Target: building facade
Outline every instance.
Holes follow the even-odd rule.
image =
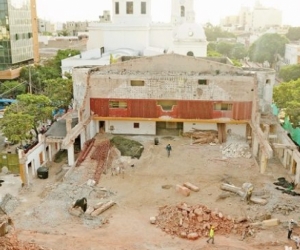
[[[19,75],[20,66],[33,61],[38,62],[38,52],[37,29],[37,21],[35,0],[16,0],[12,1],[4,0],[0,0],[0,19],[1,23],[0,36],[0,79],[10,79],[17,78]]]
[[[300,43],[289,43],[291,44],[286,44],[285,47],[284,63],[287,65],[300,64]]]
[[[228,16],[220,20],[221,26],[226,27],[230,27],[235,30],[254,31],[259,30],[266,29],[270,27],[278,27],[282,25],[282,13],[280,10],[263,6],[258,0],[255,5],[252,9],[247,7],[242,7],[237,15],[233,16]]]
[[[123,0],[112,0],[112,21],[109,23],[91,23],[89,26],[89,40],[87,46],[88,50],[104,47],[105,52],[123,48],[135,49],[143,56],[154,55],[171,52],[185,55],[206,56],[207,48],[207,42],[203,27],[195,23],[194,1],[190,0],[180,1],[176,0],[172,0],[172,6],[171,19],[169,23],[153,23],[151,17],[151,0],[135,0],[131,1]]]

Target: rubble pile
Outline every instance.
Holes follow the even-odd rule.
[[[14,231],[13,231],[6,235],[7,236],[0,237],[0,249],[11,250],[51,250],[51,249],[43,247],[40,246],[35,243],[31,242],[25,242],[18,240],[17,235]]]
[[[161,228],[165,232],[183,238],[191,239],[195,239],[207,236],[211,224],[214,226],[217,233],[223,235],[231,233],[234,233],[242,235],[247,225],[243,223],[235,223],[233,219],[229,216],[224,216],[221,212],[213,211],[202,205],[192,205],[190,206],[185,203],[181,203],[175,206],[164,206],[159,209],[159,214],[156,218],[155,222],[157,226]]]
[[[252,155],[250,150],[251,150],[249,146],[246,142],[242,143],[230,143],[222,148],[222,153],[225,157],[230,158],[238,158],[242,157],[250,159]]]
[[[281,204],[277,204],[273,207],[272,212],[275,213],[279,213],[285,215],[289,215],[291,212],[298,211],[300,207],[299,205],[283,203]]]
[[[193,144],[201,144],[214,143],[218,143],[218,132],[215,130],[202,130],[194,129],[193,127],[193,130],[189,132],[183,133],[184,138],[185,137],[188,137],[193,139]]]

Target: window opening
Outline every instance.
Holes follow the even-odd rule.
[[[126,13],[129,14],[133,14],[133,2],[126,2]]]
[[[141,80],[131,80],[131,86],[145,86],[145,81]]]
[[[214,106],[214,110],[219,111],[231,111],[233,106],[232,104],[228,103],[215,103]]]
[[[146,2],[141,2],[141,14],[146,14]]]
[[[199,85],[207,85],[208,84],[208,80],[206,79],[199,79],[198,82]]]
[[[127,109],[127,102],[123,101],[109,101],[109,108],[116,108]]]

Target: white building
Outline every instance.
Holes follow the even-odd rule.
[[[82,56],[74,57],[62,62],[62,73],[69,71],[75,66],[86,65],[97,65],[97,60],[103,62],[99,65],[103,65],[104,59],[101,59],[102,55],[112,54],[115,58],[114,52],[122,48],[131,50],[135,50],[138,55],[143,56],[151,56],[166,53],[174,53],[199,57],[206,57],[207,53],[207,42],[205,33],[203,27],[195,23],[194,0],[188,0],[181,1],[177,0],[172,0],[171,22],[167,23],[153,23],[151,17],[151,0],[112,0],[112,20],[108,23],[98,22],[89,24],[89,38],[87,46],[87,51],[94,51],[94,53],[88,53]],[[87,60],[92,60],[92,62],[87,63]],[[110,61],[106,60],[106,65]]]
[[[282,13],[280,10],[268,7],[262,6],[258,0],[253,8],[253,9],[246,7],[242,7],[237,15],[233,16],[227,16],[221,20],[221,25],[225,27],[234,27],[237,29],[248,31],[252,31],[266,28],[276,26],[282,26]]]
[[[300,64],[300,44],[286,44],[285,49],[285,51],[284,62],[289,65],[298,64]]]

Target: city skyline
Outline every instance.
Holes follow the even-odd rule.
[[[39,18],[50,21],[54,23],[58,22],[77,21],[95,21],[99,20],[99,16],[102,15],[104,10],[111,10],[111,0],[85,0],[83,5],[81,1],[65,0],[61,1],[57,0],[36,0],[37,4],[37,13]],[[212,0],[204,3],[200,0],[194,0],[196,16],[196,23],[205,23],[209,22],[215,25],[219,25],[220,19],[230,15],[237,15],[241,7],[244,6],[252,8],[258,0],[228,0],[225,2],[221,0]],[[272,7],[282,11],[282,25],[300,26],[300,18],[297,16],[300,8],[300,0],[288,0],[284,1],[280,0],[260,0],[261,4],[266,7]],[[170,21],[171,13],[171,0],[152,0],[152,18],[154,22],[166,22]]]

